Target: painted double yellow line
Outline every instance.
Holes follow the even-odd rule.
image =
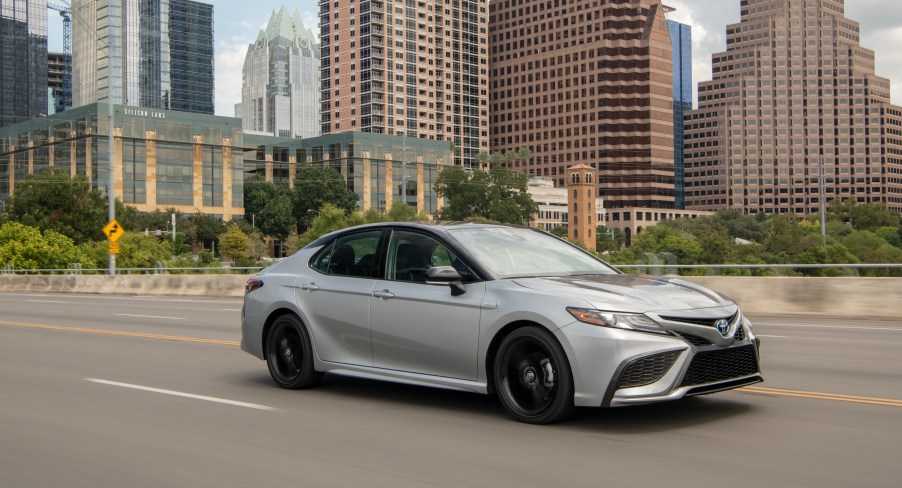
[[[902,400],[867,397],[825,393],[760,387],[754,386],[747,386],[736,391],[770,395],[805,398],[867,404],[898,407],[902,407]]]
[[[235,341],[219,340],[177,336],[120,331],[114,330],[28,323],[4,321],[0,321],[0,326],[6,326],[50,330],[130,337],[181,342],[209,344],[232,346],[239,346],[241,342]],[[865,404],[898,407],[902,407],[902,400],[857,396],[795,390],[782,389],[753,386],[749,386],[734,391],[777,396],[792,397]]]
[[[0,325],[36,329],[55,330],[62,331],[88,333],[106,335],[121,336],[183,342],[211,344],[233,346],[239,346],[241,342],[235,341],[208,339],[143,333],[101,329],[66,326],[0,321]]]

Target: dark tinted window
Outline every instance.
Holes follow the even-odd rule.
[[[379,241],[381,234],[381,230],[358,233],[338,238],[334,243],[323,250],[313,260],[312,267],[323,273],[335,275],[365,277],[371,276]]]

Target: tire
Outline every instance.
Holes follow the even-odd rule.
[[[315,371],[313,364],[313,355],[312,346],[308,332],[297,316],[289,314],[278,317],[270,327],[266,340],[266,359],[269,371],[275,383],[282,388],[289,389],[302,389],[311,387],[317,384],[322,377],[323,373]]]
[[[574,408],[574,389],[570,365],[562,348],[553,336],[542,328],[531,326],[518,329],[505,337],[500,346],[495,360],[493,375],[496,390],[500,401],[509,414],[518,421],[533,424],[547,424],[561,421],[573,414]]]

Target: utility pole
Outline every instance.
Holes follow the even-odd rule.
[[[406,155],[407,147],[406,142],[407,136],[406,131],[403,139],[402,156],[402,193],[403,191],[402,200],[406,206],[407,204],[407,185],[406,162]]]

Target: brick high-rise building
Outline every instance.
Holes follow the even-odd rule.
[[[559,187],[565,186],[566,168],[581,163],[597,169],[598,191],[607,208],[639,207],[674,208],[674,157],[672,48],[663,6],[659,0],[493,0],[490,4],[490,70],[491,150],[504,152],[524,147],[532,150],[532,158],[513,167],[535,175],[553,177]]]
[[[471,167],[477,153],[488,150],[487,10],[485,1],[469,0],[440,1],[434,0],[320,0],[320,13],[322,134],[346,132],[367,132],[452,141],[457,148],[456,164]]]
[[[875,53],[860,46],[858,23],[844,17],[844,0],[741,0],[741,22],[727,26],[727,52],[713,54],[713,80],[699,85],[699,108],[685,116],[686,208],[709,210],[729,208],[749,213],[792,213],[806,215],[818,213],[821,199],[852,199],[858,202],[885,202],[892,211],[902,212],[902,141],[900,121],[901,109],[890,104],[890,81],[875,74]],[[819,189],[821,164],[824,172],[824,196]]]

